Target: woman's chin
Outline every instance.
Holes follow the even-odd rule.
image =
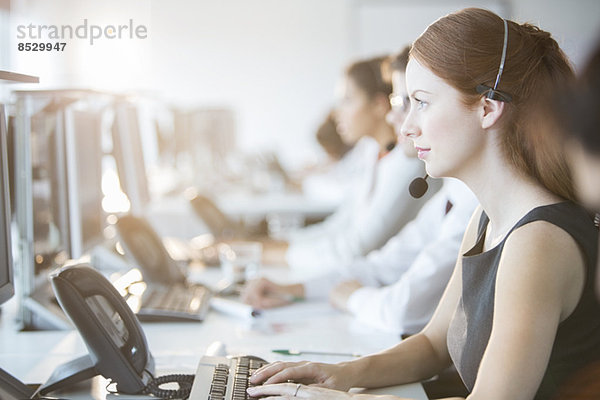
[[[450,176],[446,173],[444,173],[448,171],[443,171],[439,168],[435,168],[430,162],[424,160],[425,164],[425,170],[428,176],[432,178],[440,178],[447,177]]]

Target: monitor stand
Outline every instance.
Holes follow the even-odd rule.
[[[35,391],[34,390],[17,379],[4,370],[0,368],[0,399],[7,400],[17,400],[28,399],[32,397]]]

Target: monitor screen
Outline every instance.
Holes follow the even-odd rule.
[[[147,176],[137,109],[134,104],[124,103],[116,104],[115,111],[115,117],[112,128],[113,150],[113,155],[115,159],[120,183],[122,191],[127,195],[131,204],[131,212],[135,214],[141,214],[150,200],[150,195]]]
[[[67,125],[73,132],[67,132],[66,138],[67,170],[70,200],[71,246],[72,257],[77,257],[89,250],[103,241],[104,217],[102,207],[102,161],[103,153],[101,141],[102,131],[102,112],[94,111],[74,110],[72,114],[72,125]]]
[[[13,296],[14,292],[13,274],[12,270],[13,266],[11,253],[9,199],[8,188],[7,136],[6,121],[4,110],[4,106],[0,103],[0,160],[1,164],[0,189],[0,304],[3,303]]]
[[[189,131],[189,147],[192,154],[192,158],[196,172],[200,172],[204,170],[212,171],[212,173],[222,174],[227,172],[227,157],[235,151],[235,117],[233,111],[225,108],[221,109],[217,108],[201,108],[190,112],[188,125]]]
[[[31,273],[37,277],[47,274],[47,268],[53,268],[60,264],[69,257],[71,239],[67,181],[65,161],[65,139],[64,118],[54,109],[44,109],[30,116],[28,129],[29,143],[18,152],[26,152],[28,156],[22,155],[19,159],[16,171],[31,170],[31,193],[26,190],[27,183],[25,178],[16,183],[17,190],[21,184],[25,188],[23,198],[31,197],[31,207],[26,209],[26,200],[16,204],[16,208],[23,207],[25,215],[29,215],[32,220],[33,258],[35,265]],[[27,226],[29,222],[21,221],[22,226]]]

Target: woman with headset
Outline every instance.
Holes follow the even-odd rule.
[[[576,204],[568,169],[560,148],[536,133],[536,109],[556,85],[570,80],[573,74],[566,57],[550,34],[530,25],[505,20],[491,12],[479,9],[466,9],[437,20],[413,43],[406,75],[411,108],[402,129],[403,134],[412,140],[430,176],[456,177],[466,183],[476,195],[481,205],[475,212],[465,234],[453,275],[432,319],[422,331],[386,351],[340,364],[275,362],[258,370],[250,380],[255,384],[264,384],[247,389],[250,395],[332,399],[353,397],[347,390],[352,387],[378,387],[424,380],[433,376],[453,362],[469,392],[467,399],[534,399],[553,399],[561,386],[561,398],[568,398],[571,388],[564,385],[579,368],[600,359],[600,307],[594,293],[598,233],[588,213]]]

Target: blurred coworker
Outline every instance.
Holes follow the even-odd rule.
[[[352,144],[345,143],[337,130],[337,123],[335,117],[335,112],[331,111],[327,116],[327,117],[321,124],[317,130],[316,134],[316,138],[318,142],[332,160],[337,161],[341,160],[352,148]]]
[[[573,171],[575,187],[580,200],[590,209],[596,212],[600,212],[600,101],[598,97],[600,90],[600,42],[599,42],[587,62],[581,74],[573,85],[567,90],[559,93],[553,104],[555,108],[550,114],[558,118],[561,131],[565,140],[569,164]],[[569,394],[561,393],[555,398],[566,400],[579,400],[600,398],[600,361],[578,371],[565,387],[572,389]],[[596,269],[596,295],[600,300],[600,268]],[[578,388],[574,394],[572,388]],[[550,118],[550,123],[555,122]]]
[[[560,118],[563,132],[567,140],[566,145],[570,166],[573,170],[575,184],[578,195],[582,202],[595,211],[600,211],[600,102],[598,98],[600,87],[600,44],[591,55],[584,69],[573,86],[566,94],[562,94],[555,100],[556,106],[554,113]]]
[[[456,179],[446,178],[442,187],[423,207],[415,219],[409,223],[382,248],[371,252],[366,256],[338,266],[335,271],[327,273],[301,284],[279,285],[264,278],[250,283],[243,295],[245,301],[257,307],[266,308],[287,304],[290,297],[303,298],[316,298],[330,295],[333,304],[338,308],[349,311],[359,320],[378,328],[403,334],[412,334],[422,329],[432,316],[452,273],[465,229],[478,202],[468,187]],[[390,64],[393,93],[390,97],[392,107],[387,119],[399,133],[409,107],[409,103],[405,80],[405,71],[408,60],[408,48],[401,53],[393,57]],[[401,136],[398,143],[412,152],[415,158],[413,142]]]
[[[544,132],[536,131],[535,134],[540,135],[547,131],[557,135],[563,141],[559,144],[565,148],[577,195],[581,203],[593,212],[600,213],[600,102],[598,98],[600,91],[600,40],[589,57],[580,76],[567,87],[559,88],[556,93],[539,115],[541,120],[539,125],[543,128]],[[596,292],[600,300],[600,273],[596,283]],[[596,217],[598,225],[599,213]]]
[[[275,249],[290,266],[310,274],[334,269],[336,265],[348,263],[382,246],[408,222],[412,220],[426,200],[434,194],[434,188],[423,199],[416,200],[409,196],[407,189],[412,179],[425,174],[423,164],[418,159],[406,157],[404,146],[396,146],[398,138],[393,128],[385,120],[390,107],[388,98],[392,90],[391,84],[383,79],[382,72],[383,57],[354,62],[346,69],[342,87],[343,96],[336,112],[337,128],[344,141],[365,153],[370,161],[364,179],[356,183],[355,188],[337,211],[323,222],[294,232],[287,242],[278,243]],[[267,243],[266,252],[271,253],[265,258],[272,262],[277,262],[273,257],[273,243]]]
[[[340,206],[358,180],[365,175],[366,163],[372,164],[371,156],[367,161],[369,154],[365,154],[364,147],[352,145],[344,142],[337,129],[334,109],[328,113],[326,118],[318,127],[315,138],[327,155],[327,160],[322,161],[316,165],[306,168],[301,174],[301,186],[303,195],[309,198],[322,200]]]

